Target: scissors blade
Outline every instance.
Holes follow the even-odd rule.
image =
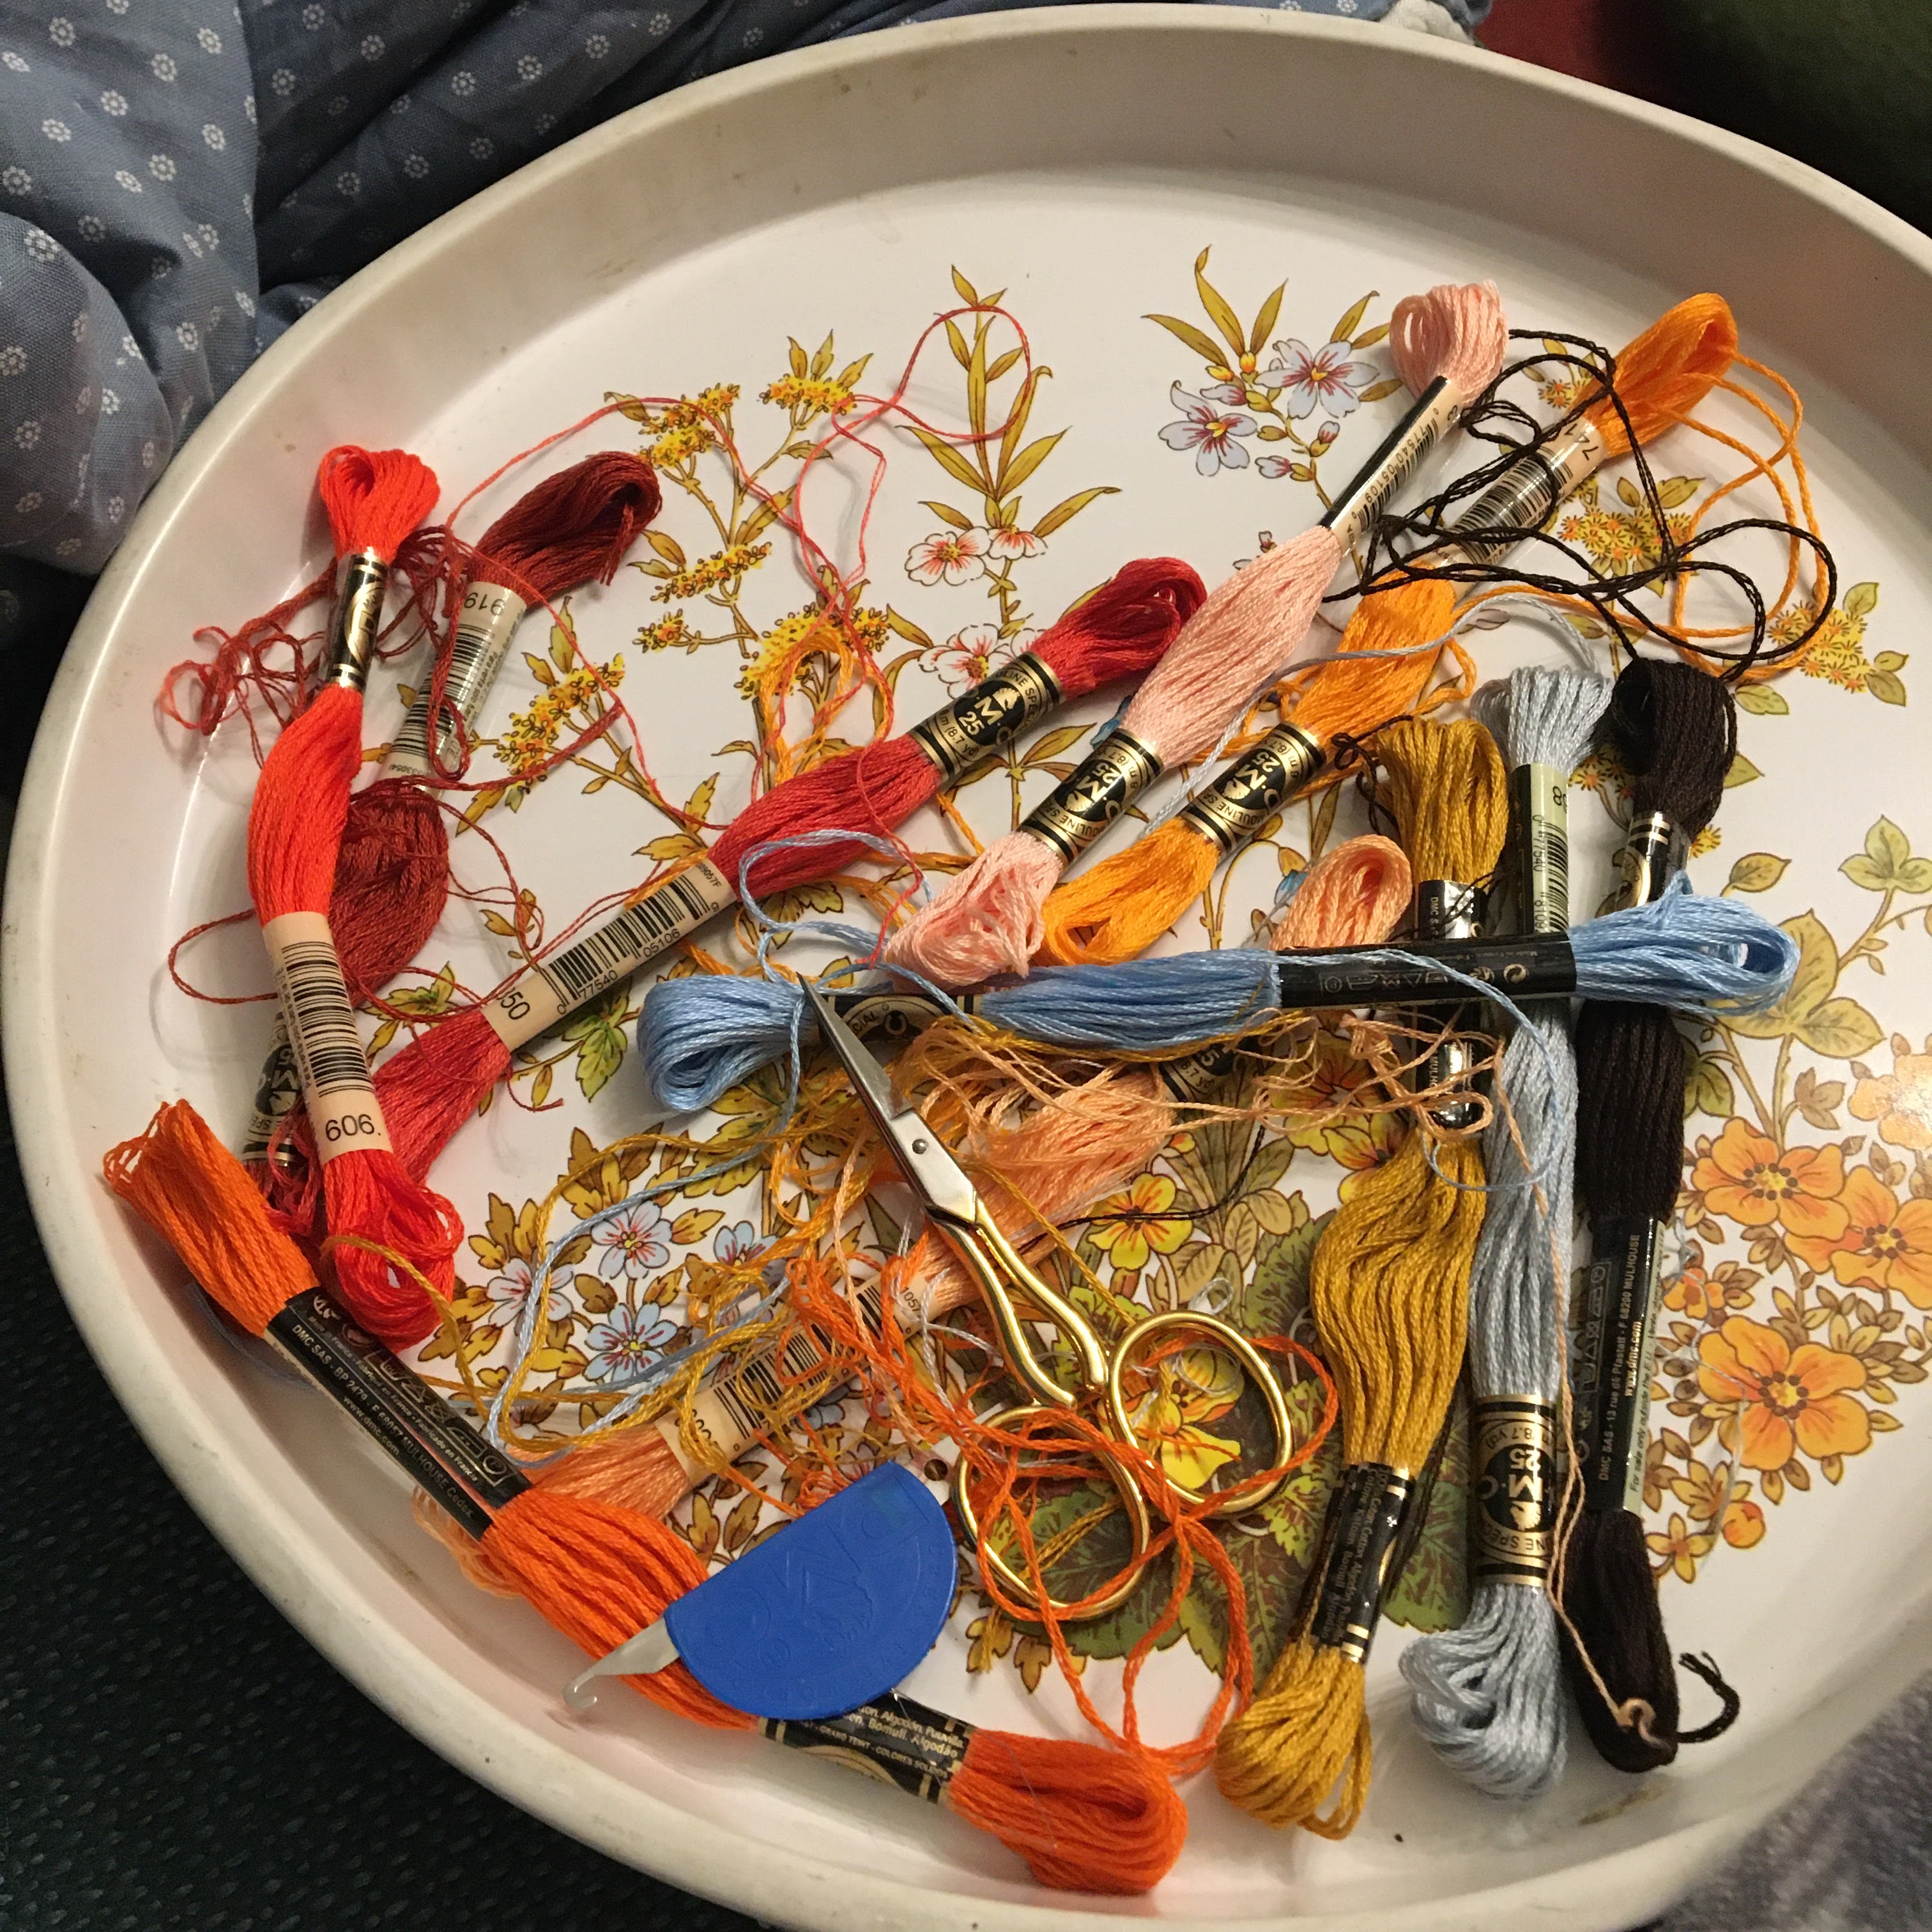
[[[977,1191],[951,1154],[916,1110],[898,1101],[886,1070],[818,988],[807,982],[803,988],[823,1040],[831,1047],[900,1167],[931,1213],[964,1225],[974,1222],[980,1204]]]

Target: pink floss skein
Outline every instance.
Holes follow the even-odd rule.
[[[1488,283],[1441,286],[1397,304],[1389,338],[1398,374],[1419,400],[1318,525],[1269,551],[1222,582],[1208,598],[1134,696],[1116,729],[1020,829],[990,845],[889,940],[886,959],[946,987],[970,986],[998,972],[1024,976],[1044,936],[1042,908],[1065,868],[1156,775],[1208,750],[1258,692],[1286,670],[1354,538],[1457,415],[1496,378],[1507,351],[1508,331],[1497,289]]]

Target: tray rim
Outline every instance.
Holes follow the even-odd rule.
[[[10,1018],[7,1094],[32,1210],[62,1298],[117,1399],[195,1512],[256,1585],[350,1682],[467,1775],[569,1835],[679,1887],[755,1916],[836,1930],[914,1923],[950,1931],[1073,1932],[1148,1922],[1148,1916],[950,1892],[768,1846],[740,1831],[709,1822],[530,1732],[392,1631],[372,1630],[320,1581],[329,1570],[246,1463],[224,1454],[192,1387],[141,1346],[139,1326],[114,1320],[119,1263],[89,1223],[93,1177],[43,1162],[34,1148],[68,1141],[54,982],[42,934],[59,889],[46,859],[74,772],[69,751],[117,626],[182,511],[229,444],[273,400],[285,367],[351,332],[391,284],[488,228],[587,163],[797,80],[987,43],[1142,33],[1150,28],[1356,43],[1394,59],[1506,73],[1515,86],[1618,117],[1774,180],[1932,279],[1932,237],[1806,164],[1674,110],[1445,38],[1330,16],[1158,0],[1096,0],[946,20],[784,53],[688,84],[590,130],[446,213],[356,274],[260,356],[194,433],[140,509],[82,611],[43,712],[12,830],[1,926],[0,1012]],[[1726,1812],[1612,1854],[1477,1894],[1328,1915],[1320,1922],[1340,1932],[1496,1932],[1595,1898],[1616,1898],[1616,1923],[1635,1923],[1666,1907],[1790,1793],[1775,1786]],[[1870,1720],[1917,1672],[1898,1665],[1861,1687],[1876,1692],[1850,1730]],[[1229,1920],[1162,1916],[1152,1922],[1205,1932]],[[1315,1922],[1298,1916],[1238,1922],[1305,1928]]]

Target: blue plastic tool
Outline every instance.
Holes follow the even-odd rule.
[[[567,1701],[580,1710],[595,1702],[594,1678],[650,1673],[680,1657],[698,1681],[723,1702],[758,1718],[797,1720],[826,1718],[853,1709],[896,1686],[930,1650],[946,1620],[958,1574],[952,1536],[942,1508],[928,1489],[902,1465],[886,1464],[778,1532],[670,1606],[662,1619],[592,1666],[567,1688]]]

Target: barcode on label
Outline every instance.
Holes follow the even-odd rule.
[[[567,1010],[578,1007],[655,956],[731,902],[729,888],[715,868],[702,862],[656,887],[645,898],[543,964],[541,970],[556,988]]]
[[[752,1357],[712,1391],[741,1438],[748,1441],[766,1429],[788,1394],[797,1394],[799,1384],[826,1367],[827,1357],[821,1338],[812,1331],[800,1328],[789,1340],[778,1356],[784,1368],[782,1376],[769,1353]]]
[[[340,967],[333,946],[322,940],[291,940],[283,944],[278,962],[278,976],[284,1013],[290,1027],[305,1092],[320,1096],[350,1090],[367,1091],[371,1085],[368,1066]]]

